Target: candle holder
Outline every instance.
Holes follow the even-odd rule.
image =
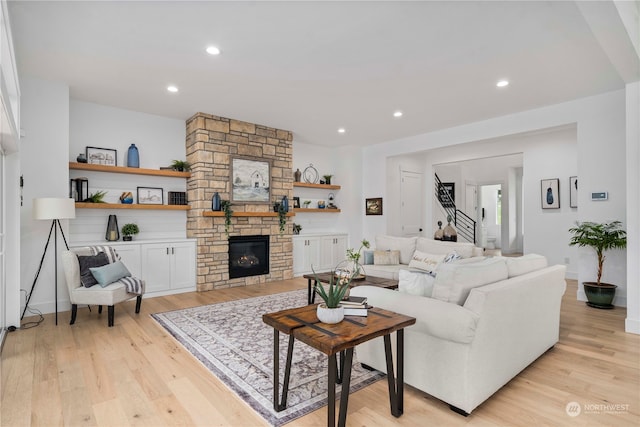
[[[105,238],[108,241],[115,241],[119,240],[119,236],[120,238],[116,215],[109,215]]]

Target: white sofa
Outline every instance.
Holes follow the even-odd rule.
[[[449,404],[452,410],[467,415],[558,341],[561,298],[566,289],[565,266],[546,266],[546,259],[538,255],[527,255],[521,258],[487,258],[478,262],[452,263],[439,268],[431,290],[427,290],[433,297],[418,296],[376,287],[364,286],[352,288],[351,295],[368,297],[368,304],[415,317],[418,322],[405,330],[405,382]],[[357,346],[356,353],[359,362],[386,373],[383,341],[377,339]],[[404,287],[401,279],[400,290]]]

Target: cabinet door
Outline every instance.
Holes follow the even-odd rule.
[[[346,259],[346,253],[347,239],[346,235],[329,235],[322,237],[322,248],[321,255],[323,268],[327,270],[333,270],[338,263]]]
[[[146,283],[146,292],[152,292],[168,290],[171,288],[171,272],[172,272],[170,255],[171,251],[171,246],[167,243],[162,244],[147,244],[141,245],[141,257],[142,275]]]
[[[142,278],[141,259],[140,250],[140,245],[134,244],[129,244],[125,245],[113,246],[120,257],[123,263],[129,271],[131,275],[135,277]]]
[[[310,273],[314,270],[317,272],[323,271],[321,266],[320,255],[320,238],[314,237],[297,236],[293,238],[293,268],[294,276],[298,276]]]
[[[312,273],[313,271],[318,272],[324,271],[324,270],[321,264],[321,258],[320,254],[321,250],[320,248],[321,244],[321,239],[318,237],[307,238],[308,244],[307,243],[308,268],[308,273]]]
[[[171,279],[171,289],[191,288],[195,288],[196,279],[195,275],[196,269],[195,261],[196,257],[196,253],[195,242],[188,242],[184,243],[175,243],[170,246],[170,253],[172,270]]]
[[[334,235],[335,242],[333,246],[333,264],[334,266],[340,262],[346,259],[347,243],[347,239],[348,241],[347,235]]]

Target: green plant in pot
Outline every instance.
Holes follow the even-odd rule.
[[[583,282],[583,286],[588,300],[587,304],[592,307],[599,308],[613,308],[612,302],[614,298],[617,285],[600,282],[603,272],[605,257],[604,252],[608,250],[625,248],[627,243],[626,232],[622,227],[622,223],[619,221],[600,223],[585,221],[587,222],[577,222],[575,227],[568,229],[572,236],[569,243],[571,246],[590,247],[595,250],[597,257],[597,282]]]
[[[123,241],[130,241],[132,240],[132,236],[138,234],[139,232],[139,228],[137,224],[131,223],[130,223],[123,225],[123,226],[121,230],[123,235]]]
[[[171,168],[176,171],[185,172],[190,171],[191,166],[189,162],[178,160],[173,160],[172,165],[171,163]]]
[[[344,308],[340,303],[348,291],[352,280],[352,276],[345,276],[339,275],[334,271],[330,276],[329,282],[327,286],[323,286],[314,270],[315,281],[314,292],[324,301],[317,306],[317,316],[320,321],[324,323],[331,324],[338,323],[344,319]]]
[[[229,228],[231,224],[231,219],[233,214],[233,210],[231,208],[232,205],[230,201],[223,200],[222,202],[221,200],[221,208],[224,213],[225,221],[225,233],[229,238]]]
[[[105,203],[103,199],[104,199],[104,197],[107,193],[107,191],[97,191],[97,192],[90,194],[88,198],[84,200],[84,202],[89,203]]]
[[[279,204],[277,209],[279,221],[279,230],[281,235],[284,233],[286,225],[286,218],[287,212],[282,204]]]

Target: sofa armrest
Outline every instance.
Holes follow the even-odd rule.
[[[429,298],[406,294],[391,290],[372,286],[358,286],[350,290],[350,295],[367,297],[368,302],[371,306],[378,307],[413,317],[417,320],[415,325],[408,327],[413,331],[431,335],[442,339],[464,344],[472,342],[474,338],[479,315],[458,305]]]

